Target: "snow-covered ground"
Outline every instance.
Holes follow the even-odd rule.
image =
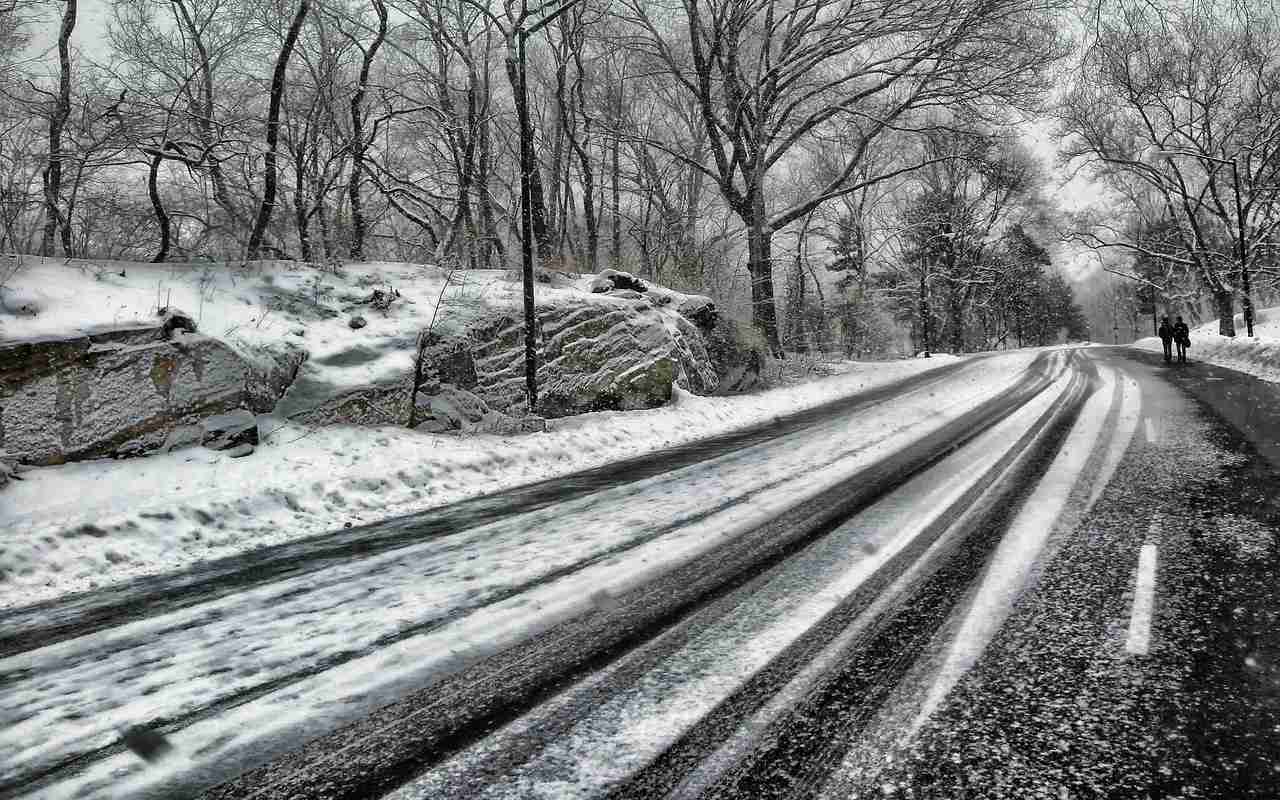
[[[1216,319],[1192,329],[1190,336],[1192,344],[1188,351],[1188,359],[1207,362],[1257,376],[1271,382],[1280,382],[1280,306],[1257,310],[1255,316],[1255,338],[1246,337],[1242,319],[1237,315],[1237,335],[1234,339],[1218,335],[1218,323]],[[1133,346],[1162,353],[1162,342],[1156,337],[1146,337],[1135,342]]]
[[[853,364],[842,374],[806,384],[733,398],[700,397],[678,390],[670,406],[644,411],[595,413],[551,421],[549,432],[509,438],[495,435],[449,436],[420,433],[397,427],[361,428],[345,426],[311,429],[276,421],[252,458],[237,459],[195,448],[130,460],[86,462],[33,470],[0,494],[0,560],[5,574],[0,585],[0,608],[9,608],[150,574],[172,571],[202,560],[225,556],[330,530],[414,512],[723,433],[798,411],[953,362],[951,357]]]

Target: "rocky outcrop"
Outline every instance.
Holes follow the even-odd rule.
[[[0,346],[0,447],[29,464],[53,464],[79,459],[140,453],[161,446],[174,428],[241,407],[246,400],[246,388],[252,369],[221,341],[163,324],[157,327],[132,328],[51,341],[33,341]]]
[[[537,415],[552,418],[593,411],[638,409],[662,405],[670,399],[673,384],[697,394],[734,393],[755,387],[763,361],[762,350],[751,343],[750,330],[719,318],[709,297],[681,295],[659,287],[647,287],[644,294],[631,287],[645,285],[625,273],[607,271],[590,282],[592,288],[602,281],[608,286],[599,300],[538,306],[535,333],[539,354]],[[477,320],[458,335],[423,334],[421,372],[417,379],[418,411],[430,408],[435,395],[444,395],[444,405],[453,406],[455,389],[470,393],[489,410],[517,418],[527,414],[523,318],[514,313],[497,314]],[[459,430],[465,428],[447,414],[442,417],[426,412],[414,415],[435,430]],[[474,425],[485,412],[474,410],[468,422]],[[674,310],[688,311],[691,319]]]
[[[719,379],[712,359],[707,349],[705,336],[693,323],[680,315],[666,315],[668,332],[672,343],[671,351],[678,365],[677,385],[695,394],[705,395],[714,393],[718,387]]]
[[[278,407],[276,413],[286,416],[295,421],[314,426],[345,424],[365,426],[407,425],[412,394],[412,381],[404,380],[393,384],[337,389],[327,386],[309,386],[307,379],[301,379],[288,393],[289,406],[282,408]],[[307,401],[308,396],[319,398],[314,404]]]
[[[716,375],[716,384],[711,394],[731,394],[749,391],[760,383],[760,374],[764,364],[764,346],[752,329],[728,318],[720,318],[713,329],[704,332],[707,352]]]
[[[539,348],[537,415],[554,418],[590,411],[646,408],[663,404],[670,398],[671,388],[679,368],[670,339],[661,320],[648,304],[583,303],[579,305],[545,306],[538,308],[536,328]],[[494,409],[519,417],[527,413],[524,368],[523,321],[511,315],[499,315],[471,326],[466,332],[476,369],[476,385],[457,384],[473,391]]]
[[[280,399],[296,380],[300,369],[308,358],[308,352],[292,342],[284,341],[272,349],[254,348],[252,352],[254,367],[248,372],[245,390],[245,406],[257,414],[271,413]]]
[[[629,273],[612,269],[604,269],[591,281],[591,291],[597,293],[611,292],[616,290],[623,291],[632,291],[638,293],[646,293],[649,288],[647,284],[635,276]]]

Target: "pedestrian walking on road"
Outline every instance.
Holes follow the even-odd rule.
[[[1164,316],[1158,330],[1158,334],[1162,342],[1164,355],[1164,362],[1169,363],[1172,359],[1172,342],[1174,335],[1173,328],[1167,316]]]
[[[1189,333],[1189,328],[1183,321],[1181,316],[1178,316],[1173,327],[1174,338],[1177,345],[1177,351],[1178,363],[1186,363],[1186,350],[1190,346]]]

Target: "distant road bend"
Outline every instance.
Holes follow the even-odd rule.
[[[1173,538],[1151,533],[1183,512],[1171,506],[1154,515],[1120,491],[1178,438],[1158,426],[1208,412],[1145,362],[1105,348],[1061,348],[971,359],[738,434],[364,528],[342,531],[8,614],[0,624],[0,798],[620,798],[849,797],[913,786],[924,796],[945,797],[966,779],[944,752],[957,695],[983,691],[986,672],[1058,674],[1052,691],[1102,692],[1076,675],[1143,670],[1173,642],[1163,615],[1177,551]],[[150,764],[123,747],[121,732],[140,724],[166,735],[176,751]],[[1031,775],[1050,775],[1048,762],[1090,766],[1067,731]],[[1086,626],[1072,647],[1092,666],[1026,653]],[[1158,713],[1160,694],[1153,690],[1111,715]],[[1134,602],[1134,571],[1154,563],[1144,581],[1154,596]],[[1062,592],[1078,612],[1046,628]],[[1143,627],[1145,650],[1125,652],[1124,630]],[[1029,797],[1015,779],[1008,795],[968,789],[968,796]],[[1003,702],[990,715],[1030,713],[1028,704]],[[1102,754],[1110,770],[1139,770],[1115,754]],[[1064,796],[1089,796],[1063,777]]]

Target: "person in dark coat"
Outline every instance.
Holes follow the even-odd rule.
[[[1173,328],[1167,316],[1164,316],[1158,329],[1158,334],[1163,346],[1164,360],[1167,363],[1172,361],[1172,342],[1174,335]]]
[[[1190,346],[1189,333],[1189,329],[1180,316],[1178,316],[1173,327],[1174,339],[1177,345],[1177,354],[1179,363],[1186,363],[1186,349]]]

